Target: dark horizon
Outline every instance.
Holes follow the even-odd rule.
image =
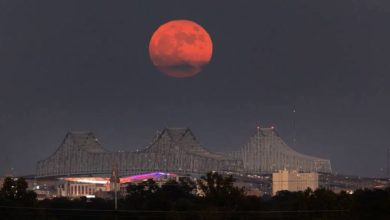
[[[246,142],[258,126],[265,127],[275,126],[283,139],[296,151],[330,160],[335,173],[383,178],[386,174],[386,152],[390,147],[388,137],[390,118],[389,82],[390,32],[390,1],[351,1],[332,3],[325,1],[260,1],[163,1],[115,1],[71,1],[55,2],[47,0],[36,2],[13,1],[0,1],[0,136],[0,173],[13,166],[17,175],[34,173],[36,162],[47,157],[55,151],[69,130],[93,131],[106,149],[132,151],[150,143],[156,130],[166,127],[190,127],[201,144],[215,152],[236,150]],[[197,75],[191,78],[179,79],[165,76],[149,61],[148,46],[150,38],[158,26],[173,19],[190,19],[202,25],[210,34],[214,48],[211,62]]]

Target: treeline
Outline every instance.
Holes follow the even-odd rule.
[[[0,191],[0,205],[3,206],[32,206],[36,205],[37,201],[37,196],[35,192],[28,190],[28,185],[24,178],[20,178],[16,179],[9,177],[8,177],[4,179],[3,185]]]
[[[324,189],[313,190],[309,189],[302,192],[279,191],[274,197],[267,196],[259,197],[245,195],[245,188],[233,186],[235,179],[231,176],[226,176],[209,172],[196,183],[188,178],[181,178],[177,180],[170,180],[160,186],[152,179],[136,184],[128,185],[126,195],[117,202],[121,214],[130,214],[134,215],[144,213],[163,215],[165,213],[184,213],[189,218],[194,219],[201,218],[205,219],[204,215],[214,213],[212,217],[206,217],[206,219],[244,218],[275,217],[285,218],[294,216],[298,219],[311,219],[315,216],[319,219],[343,219],[347,218],[362,219],[369,217],[375,219],[386,219],[390,214],[390,189],[381,190],[377,189],[371,190],[367,189],[357,190],[352,195],[345,192],[337,193]],[[65,198],[57,198],[49,200],[37,201],[35,193],[27,190],[27,185],[23,179],[13,180],[7,177],[1,190],[0,197],[0,206],[15,206],[32,207],[38,210],[70,209],[89,210],[113,210],[114,204],[113,200],[79,198],[72,200]]]

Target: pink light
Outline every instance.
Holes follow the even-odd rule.
[[[155,172],[151,172],[153,173],[148,173],[137,175],[120,178],[120,183],[127,183],[137,181],[141,181],[147,179],[156,179],[167,176],[176,176],[176,174],[171,173]]]
[[[140,181],[148,179],[158,179],[164,177],[176,176],[177,175],[172,173],[156,172],[151,172],[153,173],[148,173],[137,175],[129,176],[121,178],[120,179],[120,183],[127,183],[131,182]],[[94,184],[106,184],[104,185],[110,184],[110,178],[98,177],[68,177],[66,178],[60,178],[63,180],[71,182],[85,183]]]

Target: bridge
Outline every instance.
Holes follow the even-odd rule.
[[[280,170],[295,170],[303,172],[312,172],[331,173],[331,165],[329,160],[306,155],[298,152],[294,150],[285,143],[279,135],[275,128],[271,127],[272,128],[258,128],[254,135],[249,140],[240,150],[235,157],[237,158],[241,158],[243,162],[244,170],[249,173],[271,173]]]
[[[68,132],[57,150],[46,159],[37,162],[36,178],[53,177],[80,176],[110,176],[114,165],[118,170],[119,176],[125,176],[156,171],[170,172],[178,174],[204,174],[210,171],[244,173],[256,174],[267,173],[281,169],[291,169],[302,171],[331,172],[330,161],[301,154],[288,147],[273,128],[265,128],[257,129],[256,133],[250,138],[248,143],[236,152],[224,153],[215,153],[208,150],[199,143],[190,129],[186,128],[166,128],[159,133],[150,145],[142,150],[133,152],[112,152],[104,149],[92,132]]]
[[[90,132],[69,132],[56,152],[47,159],[39,161],[37,165],[37,177],[81,175],[91,175],[95,174],[110,175],[114,163],[116,164],[119,174],[124,176],[139,173],[157,171],[161,171],[177,173],[205,173],[209,171],[233,171],[238,167],[242,167],[242,161],[223,155],[211,152],[207,150],[199,144],[190,129],[164,129],[155,139],[151,145],[141,151],[131,152],[110,152],[104,149],[98,141],[94,134]]]

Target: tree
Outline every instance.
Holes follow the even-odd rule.
[[[165,196],[169,197],[173,200],[175,200],[181,198],[186,198],[193,197],[194,195],[194,191],[196,188],[196,184],[188,178],[181,177],[183,178],[179,178],[179,181],[174,180],[170,180],[161,186],[160,192],[164,194]]]
[[[156,182],[152,179],[149,179],[147,180],[137,184],[131,183],[128,185],[126,189],[128,196],[137,196],[145,198],[145,197],[149,196],[154,193],[159,189],[159,187]]]
[[[339,209],[338,204],[338,195],[332,191],[322,188],[318,188],[312,193],[310,201],[311,209],[318,210],[332,210]]]
[[[149,201],[151,201],[152,197],[159,189],[159,187],[156,182],[152,179],[147,180],[137,184],[131,183],[128,185],[126,189],[127,193],[126,199],[127,203],[128,206],[129,204],[129,208],[136,209],[145,209],[148,202]]]
[[[206,200],[216,205],[225,207],[236,208],[240,201],[245,195],[245,190],[242,186],[241,188],[234,186],[235,179],[231,175],[226,177],[221,175],[216,172],[210,172],[205,175],[207,176],[202,176],[198,183],[200,189]]]
[[[16,179],[15,178],[7,177],[4,181],[3,186],[1,190],[1,193],[6,201],[14,201],[18,203],[19,204],[27,205],[31,205],[35,203],[36,201],[37,196],[35,192],[28,190],[28,185],[25,179],[24,178],[20,178]]]
[[[5,199],[12,200],[14,200],[16,196],[17,189],[16,188],[16,181],[13,179],[15,178],[7,177],[4,180],[2,189],[1,190],[1,191]]]
[[[22,200],[26,197],[28,193],[27,188],[28,188],[28,184],[25,180],[24,178],[18,178],[15,182],[15,186],[16,190],[15,199],[18,200]]]

